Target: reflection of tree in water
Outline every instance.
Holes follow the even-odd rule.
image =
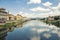
[[[13,27],[19,28],[23,26],[23,23],[19,24],[18,24]]]
[[[40,39],[43,40],[60,40],[60,36],[59,38],[58,34],[54,33],[50,33],[46,31],[44,33],[43,31],[40,35]]]
[[[12,27],[7,27],[9,28],[3,27],[1,27],[0,30],[0,40],[5,40],[6,35],[7,37],[7,32],[12,32],[13,31],[15,27],[14,26]],[[22,24],[18,24],[20,25],[16,25],[17,28],[22,27]]]
[[[22,24],[19,24],[15,26],[18,28],[22,27]]]
[[[8,29],[6,28],[0,28],[0,40],[5,40],[5,38],[7,35]]]
[[[12,27],[9,27],[9,30],[7,31],[12,32],[14,31],[14,28],[18,28],[22,27],[23,24],[18,24]]]
[[[9,27],[8,30],[9,28],[8,32],[10,32],[14,31],[14,27]]]
[[[15,30],[13,29],[16,28],[22,27],[22,24],[18,24],[20,25],[16,25],[14,28],[14,26],[12,27],[4,28],[6,27],[0,28],[0,40],[5,40],[6,36],[7,36],[7,32],[11,32]]]

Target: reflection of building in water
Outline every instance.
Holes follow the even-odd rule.
[[[11,27],[7,30],[10,32],[12,32],[14,29],[14,27]]]
[[[6,28],[0,28],[0,40],[5,40],[5,38],[7,35],[8,29]]]
[[[19,28],[23,26],[22,25],[18,25],[15,27]]]
[[[20,24],[16,25],[17,28],[19,28],[23,26],[23,24]]]

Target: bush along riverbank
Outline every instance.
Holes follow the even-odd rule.
[[[21,24],[25,22],[22,20],[17,20],[19,21],[8,23],[3,24],[5,25],[0,25],[0,27],[10,27],[18,25],[16,24]]]
[[[58,27],[60,27],[60,20],[57,20],[53,21],[42,21],[48,24],[50,24],[54,25]]]
[[[11,22],[13,23],[7,23],[3,26],[7,27],[11,27],[15,25],[15,22]]]
[[[7,23],[4,25],[0,25],[0,27],[10,27],[14,25],[13,23]]]

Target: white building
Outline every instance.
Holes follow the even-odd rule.
[[[4,19],[7,20],[7,16],[8,12],[6,12],[4,8],[0,8],[0,19]]]

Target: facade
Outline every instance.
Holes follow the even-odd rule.
[[[18,14],[15,16],[11,14],[9,14],[9,12],[5,12],[7,11],[3,8],[0,8],[0,22],[5,21],[9,20],[7,21],[17,20],[21,20],[23,17],[22,16]]]
[[[7,16],[7,20],[11,21],[16,19],[14,19],[15,17],[15,16],[11,14],[8,14]]]
[[[23,17],[21,15],[17,14],[15,18],[17,19],[15,20],[21,20]]]
[[[0,8],[0,22],[5,22],[7,20],[7,16],[8,12],[6,12],[4,8]]]
[[[54,17],[50,16],[48,18],[49,21],[53,21],[54,19]]]
[[[8,13],[10,12],[5,12],[7,11],[3,8],[0,8],[0,21],[1,19],[4,20],[14,20],[14,15],[10,14]]]

